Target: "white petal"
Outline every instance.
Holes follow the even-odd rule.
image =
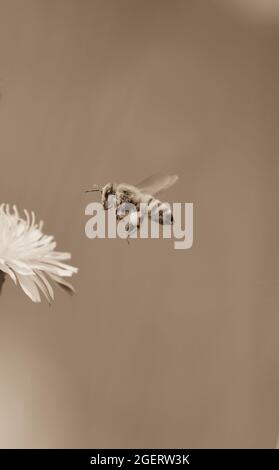
[[[17,273],[23,275],[33,275],[33,269],[26,263],[13,259],[14,260],[9,261],[9,266]]]
[[[41,278],[37,275],[38,276],[34,276],[33,280],[39,289],[44,295],[49,303],[53,300],[50,295],[49,292],[49,291],[44,283]]]
[[[70,283],[66,282],[65,280],[58,276],[51,274],[51,278],[63,288],[66,288],[67,292],[71,294],[75,293],[75,291],[73,287]]]
[[[52,301],[54,300],[54,294],[53,289],[50,283],[47,278],[43,273],[44,272],[36,271],[37,278],[38,276],[44,284],[49,296]]]
[[[14,273],[4,262],[0,260],[0,270],[9,275],[15,283],[16,285],[17,281],[16,277]]]
[[[39,292],[37,287],[34,281],[33,276],[25,276],[18,274],[17,277],[21,287],[26,294],[32,301],[36,303],[41,301]]]

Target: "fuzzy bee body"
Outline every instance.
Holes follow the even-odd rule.
[[[125,204],[132,204],[136,210],[136,217],[134,214],[132,225],[133,229],[139,228],[143,215],[141,212],[141,205],[145,203],[148,216],[160,224],[174,224],[173,216],[170,205],[154,197],[158,193],[172,186],[177,181],[178,177],[175,175],[168,175],[156,174],[145,180],[136,186],[124,183],[108,183],[101,189],[94,189],[90,191],[100,191],[102,203],[104,210],[109,210],[109,196],[115,196],[116,215],[118,220],[119,220],[125,216]]]

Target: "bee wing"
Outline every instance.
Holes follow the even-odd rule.
[[[157,193],[167,189],[174,185],[178,179],[178,175],[167,175],[159,173],[153,175],[146,179],[140,182],[137,186],[138,189],[142,192],[153,195],[157,194]]]

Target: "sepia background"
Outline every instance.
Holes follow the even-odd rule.
[[[1,200],[35,212],[45,223],[44,232],[55,235],[59,250],[71,252],[79,273],[72,279],[78,294],[72,298],[56,288],[55,304],[34,304],[9,281],[5,282],[0,307],[0,447],[275,447],[279,426],[278,205],[279,2],[268,0],[20,0],[0,0],[0,116]],[[85,195],[84,189],[113,180],[134,183],[157,171],[179,174],[179,182],[166,196],[169,201],[194,202],[194,245],[189,251],[174,250],[172,240],[136,240],[128,246],[123,240],[89,240],[84,235],[86,204],[99,198],[97,194]]]

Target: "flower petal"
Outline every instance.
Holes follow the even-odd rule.
[[[52,279],[53,280],[71,295],[75,293],[75,291],[72,285],[64,280],[64,279],[58,276],[51,274],[50,276]]]
[[[53,236],[49,236],[42,233],[43,223],[36,224],[34,213],[24,210],[25,217],[21,217],[15,205],[10,210],[10,206],[6,204],[0,204],[0,271],[10,276],[15,283],[19,281],[20,285],[25,293],[35,302],[40,302],[40,290],[50,303],[54,296],[52,287],[49,279],[54,281],[62,286],[69,292],[74,292],[73,287],[68,282],[64,281],[63,277],[70,277],[77,272],[77,268],[62,262],[71,259],[71,253],[56,251],[56,243]]]
[[[0,260],[0,270],[1,270],[5,273],[9,275],[15,283],[16,285],[17,281],[16,277],[12,269],[8,268],[10,267],[2,260]]]
[[[34,281],[34,276],[26,276],[18,274],[17,273],[17,277],[20,285],[25,293],[32,301],[36,303],[41,301],[40,295],[37,287]]]

